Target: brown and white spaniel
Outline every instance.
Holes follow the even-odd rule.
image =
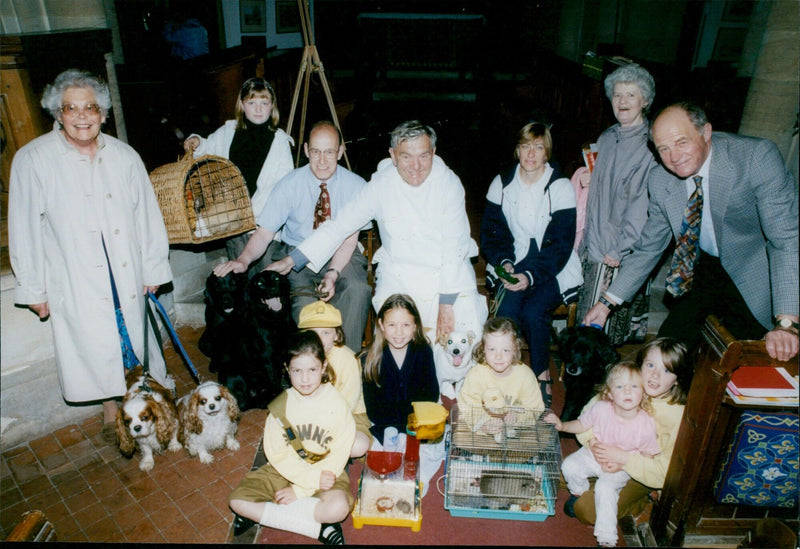
[[[172,393],[149,376],[142,375],[141,368],[137,367],[127,377],[128,390],[117,413],[116,425],[120,451],[125,457],[132,457],[138,448],[141,453],[139,468],[143,471],[150,471],[154,466],[154,454],[160,453],[165,449],[172,451],[180,451],[181,445],[178,440],[178,416]]]
[[[212,381],[206,381],[178,401],[179,423],[179,441],[184,445],[190,456],[198,456],[202,463],[211,463],[214,459],[210,452],[224,448],[235,451],[241,446],[235,439],[240,413],[236,400],[226,387]]]

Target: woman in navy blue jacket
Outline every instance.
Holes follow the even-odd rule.
[[[576,202],[573,188],[569,180],[548,162],[552,153],[552,139],[550,130],[545,124],[530,122],[519,131],[514,155],[518,162],[512,169],[495,177],[489,188],[481,228],[481,251],[488,264],[487,271],[492,279],[494,267],[502,267],[509,276],[495,280],[496,297],[500,303],[495,315],[514,318],[520,325],[529,348],[532,369],[543,383],[549,381],[549,346],[552,312],[563,302],[575,301],[582,279],[580,262],[573,250],[576,225]]]

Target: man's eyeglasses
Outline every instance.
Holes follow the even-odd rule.
[[[77,115],[81,113],[88,115],[99,115],[101,112],[101,107],[96,104],[88,104],[84,106],[80,106],[73,104],[64,104],[59,109],[61,113],[72,116]]]
[[[312,149],[314,148],[308,150],[310,158],[318,159],[322,155],[326,160],[330,160],[335,158],[338,154],[338,150],[334,149],[327,149],[323,151],[318,149]]]

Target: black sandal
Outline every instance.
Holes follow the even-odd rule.
[[[577,496],[571,494],[565,503],[563,509],[566,516],[570,517],[575,518],[576,516],[574,509],[574,505],[578,498]]]
[[[345,542],[341,525],[340,523],[324,523],[321,525],[320,534],[317,540],[326,545],[345,545]]]
[[[251,528],[257,523],[252,520],[234,513],[234,519],[232,524],[234,537],[237,537],[243,534]]]

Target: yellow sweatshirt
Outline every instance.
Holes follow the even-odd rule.
[[[327,359],[334,371],[336,376],[336,381],[334,385],[341,393],[349,405],[350,409],[353,414],[366,413],[362,390],[362,373],[361,364],[351,349],[345,346],[334,346],[326,356]]]
[[[355,436],[355,423],[347,403],[342,395],[330,383],[323,383],[311,396],[303,396],[293,388],[286,389],[288,396],[285,415],[306,451],[326,456],[314,464],[302,459],[288,441],[287,437],[275,418],[271,414],[267,417],[264,433],[264,450],[270,464],[285,478],[291,482],[297,497],[308,497],[318,490],[321,472],[326,470],[332,472],[337,476],[343,472],[348,460]]]
[[[501,391],[507,407],[518,407],[535,410],[541,410],[545,408],[538,382],[534,373],[527,365],[519,363],[511,366],[509,374],[504,376],[498,376],[487,364],[477,364],[470,369],[466,376],[458,397],[459,406],[464,405],[481,407],[483,394],[488,388],[496,388]]]
[[[629,459],[623,469],[635,480],[651,488],[658,489],[663,488],[667,472],[674,448],[685,406],[678,404],[669,404],[666,399],[651,399],[656,427],[658,442],[663,452],[650,459],[639,454],[629,454]],[[575,436],[582,445],[586,445],[593,436],[591,429]],[[596,401],[596,396],[585,405],[584,410]]]

